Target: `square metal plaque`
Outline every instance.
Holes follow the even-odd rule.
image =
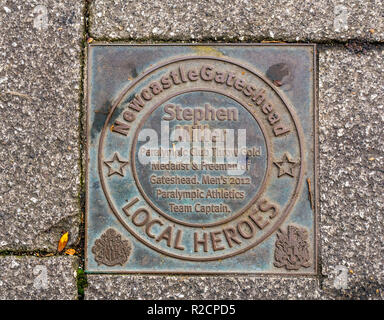
[[[87,133],[86,272],[103,273],[272,274],[295,274],[312,275],[317,273],[316,215],[318,202],[317,169],[316,47],[311,45],[272,44],[155,45],[93,44],[88,46]]]

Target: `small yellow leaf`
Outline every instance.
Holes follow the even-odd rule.
[[[65,247],[68,241],[68,232],[65,232],[67,233],[63,234],[59,241],[58,248],[58,252],[61,252]]]
[[[45,255],[43,256],[45,257],[49,257],[54,255],[54,253],[49,253]]]
[[[74,249],[68,249],[64,252],[69,255],[74,255],[76,252],[76,250]]]

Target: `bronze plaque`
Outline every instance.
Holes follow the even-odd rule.
[[[316,274],[317,149],[316,120],[315,47],[311,45],[125,45],[91,44],[88,51],[88,133],[86,265],[87,272],[152,273],[263,273]]]

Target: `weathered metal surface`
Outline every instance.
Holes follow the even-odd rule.
[[[194,273],[267,273],[316,274],[317,147],[316,130],[315,47],[311,45],[117,45],[94,44],[89,46],[88,79],[88,136],[86,266],[87,272]]]

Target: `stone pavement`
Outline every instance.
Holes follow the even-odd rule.
[[[5,257],[0,262],[1,277],[0,286],[0,297],[4,299],[51,298],[76,299],[77,295],[75,258],[67,258],[55,256],[39,259],[32,256],[39,250],[55,253],[62,232],[69,232],[69,246],[75,244],[79,239],[79,230],[81,211],[79,203],[81,173],[79,147],[79,124],[81,88],[81,58],[83,34],[83,5],[80,1],[26,0],[28,1],[0,0],[0,114],[1,120],[0,137],[0,250]],[[47,274],[47,284],[38,288],[33,287],[33,279],[41,273],[34,267],[41,264]],[[26,255],[25,251],[32,251]]]
[[[277,41],[318,43],[319,131],[320,164],[319,273],[317,277],[175,276],[88,275],[85,299],[256,299],[261,298],[286,299],[384,299],[384,132],[384,84],[382,77],[384,70],[384,9],[380,0],[298,2],[293,0],[277,1],[146,1],[104,0],[82,1],[60,0],[0,0],[0,166],[0,299],[78,299],[77,269],[83,267],[84,153],[83,117],[86,111],[82,76],[87,40],[146,42],[164,41],[243,42]],[[68,248],[75,248],[77,252],[73,257],[56,251],[58,241],[64,232],[69,232]]]
[[[294,0],[277,0],[263,1],[241,0],[236,1],[220,0],[206,1],[200,0],[196,1],[176,0],[163,1],[159,0],[135,0],[131,1],[117,0],[95,0],[90,2],[90,32],[95,38],[112,40],[127,39],[134,41],[157,39],[166,41],[185,40],[215,41],[219,40],[235,42],[244,41],[256,41],[269,40],[322,42],[352,39],[362,39],[372,41],[384,41],[384,9],[380,0],[370,0],[366,1],[354,0],[347,1],[341,0],[324,0],[299,2]]]

